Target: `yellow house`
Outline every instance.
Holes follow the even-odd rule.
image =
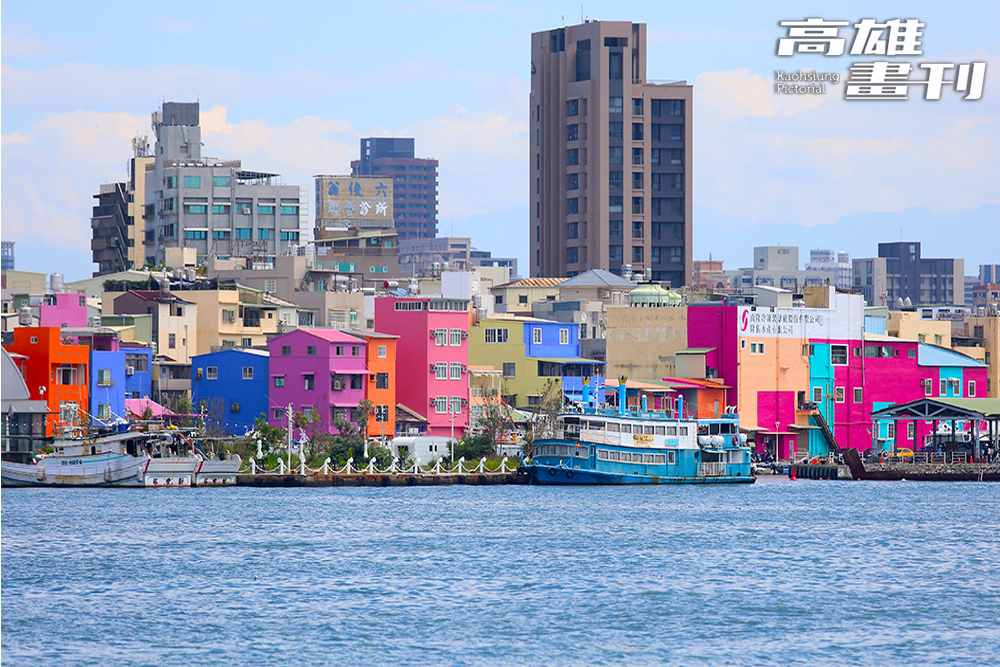
[[[240,285],[233,285],[212,290],[185,290],[180,292],[186,300],[197,303],[198,354],[210,353],[213,347],[239,347],[266,346],[268,337],[278,334],[277,306],[267,302],[262,291]]]
[[[921,319],[920,312],[910,311],[890,311],[886,326],[886,334],[901,339],[912,340],[951,348],[951,322],[947,320],[927,319]]]

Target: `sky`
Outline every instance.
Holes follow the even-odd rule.
[[[330,3],[190,2],[183,0],[153,6],[109,0],[97,11],[87,4],[43,1],[5,4],[0,42],[0,236],[16,243],[17,269],[64,273],[69,281],[91,275],[90,214],[100,184],[125,180],[133,136],[151,135],[150,114],[164,101],[200,101],[204,156],[241,159],[247,168],[273,172],[311,192],[314,174],[348,173],[363,136],[414,136],[417,156],[439,159],[439,234],[472,236],[474,246],[518,259],[525,274],[528,251],[530,34],[587,19],[643,21],[648,29],[647,76],[651,79],[683,79],[694,85],[694,258],[724,259],[728,269],[750,264],[753,245],[821,242],[863,257],[876,255],[878,241],[920,240],[924,256],[965,256],[968,275],[978,264],[1000,260],[1000,31],[1000,3],[838,2],[772,3],[765,9],[741,3],[588,2],[584,3],[435,1],[431,2]],[[775,70],[842,72],[871,56],[776,55],[777,40],[787,34],[778,22],[808,17],[850,21],[916,18],[925,23],[920,57],[896,58],[892,62],[988,63],[983,99],[968,102],[947,85],[940,101],[927,101],[917,86],[906,101],[845,101],[842,85],[829,87],[826,95],[779,95],[774,92]],[[841,30],[850,50],[853,27]]]

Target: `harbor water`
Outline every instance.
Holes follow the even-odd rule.
[[[1000,484],[801,481],[765,477],[752,486],[573,487],[249,488],[153,490],[26,488],[2,492],[2,661],[3,665],[298,664],[389,665],[982,665],[1000,661]]]

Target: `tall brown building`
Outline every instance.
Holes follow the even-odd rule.
[[[681,81],[646,80],[646,24],[611,21],[591,21],[581,24],[532,34],[531,119],[530,271],[532,276],[572,276],[595,267],[618,273],[629,263],[634,273],[650,268],[654,280],[669,281],[673,287],[688,284],[692,271],[692,87]]]

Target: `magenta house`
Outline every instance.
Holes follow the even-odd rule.
[[[39,327],[82,328],[87,327],[88,321],[85,295],[79,294],[58,293],[42,295],[42,300],[38,307]]]
[[[286,427],[286,407],[291,405],[293,412],[314,413],[318,416],[323,431],[335,433],[334,420],[338,416],[357,423],[356,409],[364,397],[366,371],[366,341],[334,329],[298,329],[269,339],[268,420],[271,426]]]
[[[461,437],[469,422],[468,341],[469,301],[465,299],[430,297],[380,297],[375,299],[375,328],[377,332],[399,336],[397,343],[397,402],[428,419],[428,436]]]

